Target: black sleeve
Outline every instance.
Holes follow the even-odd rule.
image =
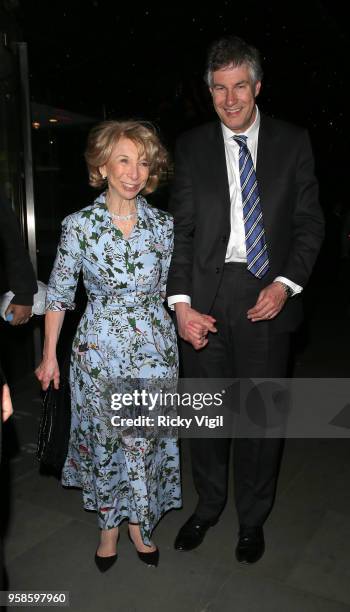
[[[175,154],[175,173],[173,186],[169,204],[169,212],[174,216],[174,248],[168,275],[167,290],[167,297],[179,294],[192,295],[193,246],[195,226],[195,214],[192,183],[192,179],[190,169],[190,157],[182,137],[180,137],[177,142]]]
[[[292,241],[288,258],[279,274],[304,287],[308,281],[324,238],[324,219],[322,210],[319,203],[318,190],[318,184],[314,172],[314,159],[308,132],[302,131],[298,140],[298,149],[297,162],[295,170],[295,182],[294,187],[295,201],[292,232]]]
[[[12,303],[22,305],[33,305],[33,296],[37,291],[37,284],[33,268],[28,254],[23,243],[19,230],[17,218],[11,207],[10,203],[0,194],[0,263],[3,279],[3,284],[6,290],[10,290],[15,294]]]

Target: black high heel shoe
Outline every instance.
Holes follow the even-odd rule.
[[[98,555],[97,554],[97,550],[96,550],[94,559],[96,565],[100,571],[101,572],[105,572],[112,567],[117,560],[118,556],[118,553],[106,557],[102,557]],[[120,537],[120,533],[119,531],[116,544],[118,544]]]
[[[144,563],[149,566],[152,567],[156,567],[158,566],[159,558],[159,550],[156,546],[156,550],[148,553],[144,552],[141,552],[137,550],[135,544],[132,539],[128,528],[128,536],[130,541],[133,545],[134,546],[139,559]],[[135,525],[139,525],[136,523],[130,523],[128,524]]]

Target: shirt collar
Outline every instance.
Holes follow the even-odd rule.
[[[257,105],[255,107],[256,111],[256,115],[254,121],[250,127],[244,132],[238,135],[244,135],[251,139],[257,138],[260,125],[260,114]],[[224,141],[232,141],[232,137],[237,134],[221,122],[222,133],[223,132]]]

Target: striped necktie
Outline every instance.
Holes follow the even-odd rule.
[[[232,137],[240,146],[239,155],[239,167],[242,197],[244,227],[245,228],[247,263],[247,268],[252,274],[258,278],[262,278],[269,270],[269,263],[263,222],[263,218],[257,181],[252,158],[249,150],[247,146],[247,136],[237,136]]]

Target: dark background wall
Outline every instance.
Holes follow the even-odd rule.
[[[268,114],[306,126],[310,130],[320,185],[320,195],[327,221],[327,237],[312,282],[322,284],[325,275],[337,276],[338,263],[349,252],[347,234],[350,206],[347,198],[346,103],[346,85],[349,47],[345,6],[331,1],[240,3],[220,0],[207,6],[193,0],[159,6],[159,2],[125,3],[108,0],[1,0],[0,5],[0,30],[5,30],[9,40],[24,40],[28,44],[31,98],[33,102],[77,113],[88,118],[85,123],[42,125],[32,133],[34,159],[39,279],[46,281],[51,268],[60,232],[60,222],[65,215],[90,203],[96,194],[88,187],[83,155],[87,133],[93,122],[106,118],[136,117],[154,121],[171,153],[177,135],[182,131],[213,117],[210,98],[203,80],[206,50],[209,42],[223,34],[238,34],[260,48],[265,73],[262,91],[258,101],[260,108]],[[155,197],[155,204],[166,208],[171,179]]]

